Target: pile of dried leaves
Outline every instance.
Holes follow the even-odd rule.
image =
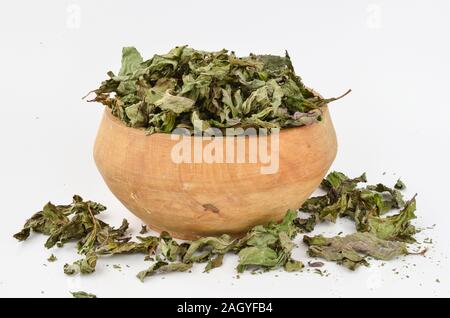
[[[21,242],[29,237],[31,230],[48,236],[45,246],[49,248],[55,246],[62,247],[67,241],[77,241],[78,252],[84,257],[63,267],[67,275],[94,273],[98,258],[104,255],[131,254],[139,253],[153,263],[150,267],[138,273],[137,277],[141,280],[159,273],[182,272],[189,270],[196,263],[205,263],[205,272],[220,266],[226,253],[235,253],[239,257],[237,271],[283,268],[287,271],[297,271],[303,268],[302,262],[292,259],[291,253],[295,246],[293,240],[297,234],[312,231],[318,222],[333,222],[339,217],[347,217],[355,222],[356,233],[345,236],[325,237],[321,235],[311,236],[304,235],[303,240],[309,247],[308,251],[310,255],[339,263],[353,270],[360,265],[368,265],[367,256],[382,260],[389,260],[397,256],[410,254],[407,249],[407,243],[415,242],[413,235],[417,231],[410,221],[415,218],[415,197],[405,203],[400,192],[406,186],[399,180],[393,188],[381,184],[358,187],[359,183],[366,182],[365,174],[352,180],[340,172],[331,172],[321,184],[326,194],[308,199],[299,210],[310,214],[310,218],[299,218],[296,211],[289,210],[281,223],[277,224],[273,223],[254,227],[243,238],[233,238],[225,234],[219,237],[206,237],[193,241],[178,242],[165,232],[157,236],[145,236],[146,228],[142,227],[141,234],[134,239],[128,234],[128,222],[124,219],[120,227],[115,228],[98,219],[97,215],[106,209],[103,205],[74,196],[73,201],[70,205],[55,205],[48,203],[28,220],[21,231],[13,236]],[[399,209],[398,213],[390,216],[382,216],[395,209]]]
[[[168,133],[177,128],[186,128],[192,132],[194,128],[203,130],[212,127],[220,129],[231,128],[264,128],[268,129],[300,126],[314,123],[321,120],[322,111],[321,107],[327,103],[340,98],[323,99],[315,94],[303,84],[300,77],[295,74],[291,61],[287,53],[285,57],[269,55],[251,55],[247,57],[238,57],[233,53],[224,49],[217,52],[200,51],[184,46],[180,46],[163,55],[155,55],[145,62],[139,52],[133,47],[124,47],[122,54],[122,65],[118,75],[108,71],[109,79],[104,81],[94,92],[97,96],[90,101],[100,102],[110,108],[113,114],[128,126],[145,128],[148,134],[159,132]]]

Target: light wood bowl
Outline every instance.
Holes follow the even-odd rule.
[[[159,133],[147,136],[143,130],[127,127],[109,112],[105,109],[94,147],[94,156],[96,164],[107,185],[114,195],[132,212],[151,228],[159,232],[166,231],[176,238],[193,239],[204,236],[214,236],[226,233],[237,236],[244,234],[251,227],[271,221],[280,221],[288,209],[297,209],[318,186],[335,158],[337,150],[337,142],[334,128],[327,107],[323,107],[323,121],[312,125],[295,128],[282,129],[279,134],[279,170],[273,174],[261,174],[262,163],[174,163],[171,159],[171,150],[178,141],[171,140],[171,135]],[[244,138],[261,138],[257,136],[248,136]]]

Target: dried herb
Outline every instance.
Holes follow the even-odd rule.
[[[44,246],[50,248],[54,246],[62,247],[68,241],[77,241],[78,252],[85,255],[84,258],[76,261],[72,264],[64,264],[64,273],[71,275],[79,273],[86,274],[94,272],[97,260],[97,250],[114,243],[122,243],[127,242],[130,238],[125,235],[128,228],[128,222],[123,220],[122,225],[116,229],[95,217],[107,208],[102,205],[92,201],[84,201],[80,196],[74,195],[72,204],[66,205],[54,205],[50,202],[45,205],[42,211],[35,213],[25,224],[22,230],[13,236],[20,241],[26,240],[29,237],[31,230],[49,236]]]
[[[371,185],[364,187],[358,187],[358,184],[368,182],[365,174],[352,180],[342,173],[338,172],[332,172],[321,182],[321,188],[326,191],[325,195],[310,198],[301,206],[300,211],[312,214],[309,219],[301,219],[296,221],[297,226],[303,231],[308,232],[312,231],[316,223],[323,221],[328,221],[335,222],[338,217],[347,217],[355,221],[356,225],[358,231],[368,231],[370,227],[372,232],[378,232],[381,238],[387,238],[387,235],[382,235],[383,231],[388,231],[387,227],[395,221],[397,225],[397,237],[404,236],[404,239],[411,241],[411,236],[415,231],[408,221],[415,217],[413,213],[415,209],[415,200],[407,204],[407,211],[400,212],[401,216],[394,218],[388,218],[384,221],[377,222],[381,216],[394,209],[403,208],[405,204],[403,196],[399,190],[388,187],[382,184]],[[375,227],[375,223],[380,226]],[[372,226],[368,225],[371,221]],[[393,238],[393,232],[390,237]]]
[[[219,254],[209,260],[205,268],[204,272],[208,272],[213,269],[218,267],[222,266],[223,262],[224,254]]]
[[[308,199],[299,210],[312,214],[309,219],[296,219],[295,224],[302,232],[310,232],[318,222],[327,221],[334,221],[339,217],[346,217],[355,221],[357,233],[342,238],[338,236],[330,238],[325,238],[319,235],[314,237],[305,236],[304,241],[309,247],[308,253],[312,256],[318,256],[344,265],[353,270],[361,264],[368,265],[365,256],[371,256],[377,259],[390,259],[395,256],[407,253],[406,246],[403,242],[410,243],[415,243],[414,235],[417,231],[410,221],[415,218],[416,202],[415,196],[405,204],[402,194],[398,189],[405,189],[404,185],[399,179],[393,189],[382,184],[370,185],[363,187],[358,187],[359,183],[366,183],[367,179],[365,173],[357,178],[351,179],[339,172],[332,172],[321,182],[321,188],[326,191],[325,195]],[[385,217],[384,214],[397,209],[402,209],[396,214]]]
[[[177,128],[186,128],[193,132],[195,120],[203,120],[203,128],[213,127],[221,129],[242,127],[267,128],[281,128],[308,125],[321,120],[322,112],[321,107],[346,95],[337,98],[323,99],[315,94],[303,84],[301,78],[295,74],[289,55],[281,56],[251,54],[247,57],[238,57],[232,52],[225,50],[210,52],[195,50],[186,46],[179,46],[162,55],[155,55],[145,62],[139,52],[133,47],[124,47],[122,53],[122,65],[118,75],[108,71],[109,79],[105,80],[94,92],[96,96],[92,101],[100,102],[110,108],[113,114],[128,126],[143,128],[150,134],[157,132],[168,133]]]
[[[395,240],[413,243],[417,241],[412,237],[416,232],[416,228],[409,221],[416,218],[414,212],[416,209],[415,195],[411,200],[407,202],[405,206],[398,214],[384,218],[372,216],[368,216],[366,227],[367,231],[373,233],[379,238],[387,240]]]
[[[43,210],[36,213],[26,222],[22,230],[13,236],[20,241],[26,240],[29,236],[32,229],[35,232],[41,233],[49,236],[44,246],[50,248],[56,245],[61,248],[67,241],[75,240],[78,242],[78,249],[81,254],[86,254],[91,250],[106,243],[111,240],[125,241],[129,239],[124,236],[129,224],[125,219],[120,228],[116,229],[112,228],[107,224],[95,217],[107,208],[102,205],[91,201],[84,201],[80,196],[74,195],[72,204],[68,205],[58,205],[56,206],[49,202],[44,206]]]
[[[146,225],[141,225],[141,229],[139,233],[139,234],[143,234],[142,235],[147,233],[148,231],[148,229]]]
[[[267,270],[281,267],[285,267],[288,271],[300,270],[304,265],[291,259],[291,251],[295,246],[292,240],[298,232],[294,223],[297,214],[294,210],[289,210],[283,220],[280,224],[272,223],[265,226],[256,226],[236,244],[238,250],[239,262],[237,269],[239,273],[243,271],[248,267],[252,267],[257,266]]]
[[[292,259],[291,255],[295,245],[292,241],[299,232],[310,232],[318,222],[333,222],[339,217],[347,217],[354,221],[357,232],[343,237],[304,236],[303,240],[308,246],[308,254],[313,257],[319,257],[342,264],[350,269],[354,269],[361,265],[368,265],[367,257],[383,260],[388,260],[400,255],[413,254],[408,252],[406,244],[415,242],[416,229],[410,222],[415,218],[416,196],[405,203],[397,182],[393,189],[382,184],[359,186],[367,181],[365,174],[352,179],[339,172],[332,172],[321,182],[321,187],[326,193],[321,196],[309,198],[299,209],[311,215],[307,218],[299,218],[296,211],[289,210],[281,223],[273,223],[255,226],[242,238],[234,238],[226,234],[216,237],[205,237],[192,241],[178,242],[165,231],[158,236],[137,236],[133,240],[127,235],[128,221],[124,219],[120,227],[114,228],[96,217],[106,209],[103,205],[90,201],[85,201],[77,194],[70,205],[60,205],[46,204],[42,210],[34,214],[14,237],[21,241],[26,240],[32,231],[47,235],[46,247],[62,246],[69,241],[76,241],[78,252],[84,256],[71,264],[64,264],[64,272],[69,275],[94,273],[99,258],[104,255],[131,254],[142,254],[145,259],[153,262],[149,268],[138,273],[137,277],[142,281],[148,277],[163,273],[188,271],[195,263],[206,263],[204,271],[207,272],[222,265],[225,254],[230,253],[238,254],[237,272],[262,270],[264,271],[281,268],[289,272],[301,270],[304,266],[302,262]],[[321,262],[308,263],[310,267],[324,266]],[[398,213],[385,216],[385,214],[396,209],[401,209]],[[53,262],[57,258],[52,254],[48,260]],[[141,230],[141,235],[148,230],[144,225]]]
[[[97,262],[97,256],[94,251],[90,251],[86,256],[85,258],[77,260],[78,261],[73,262],[73,264],[65,264],[64,267],[64,273],[68,275],[72,275],[80,273],[83,274],[89,274],[94,273]]]
[[[82,291],[79,291],[75,292],[71,292],[72,296],[75,298],[97,298],[97,296],[93,294]]]
[[[301,233],[308,233],[314,230],[315,225],[320,221],[318,217],[318,214],[312,214],[310,217],[306,218],[301,218],[299,217],[294,220],[294,223],[298,228]]]
[[[159,261],[154,264],[147,269],[138,273],[137,276],[143,282],[146,277],[154,275],[158,273],[180,272],[184,272],[188,270],[192,267],[192,263],[182,263],[178,262],[174,263],[169,263],[161,261]]]
[[[305,235],[303,240],[309,247],[308,254],[313,257],[321,257],[329,261],[334,261],[347,267],[352,270],[356,269],[359,265],[369,265],[364,257],[370,256],[376,259],[385,260],[390,260],[397,256],[409,254],[405,244],[401,242],[383,240],[370,233],[360,233],[358,232],[353,234],[342,237],[337,236],[331,238],[327,238],[320,235],[312,237]]]
[[[49,258],[46,260],[49,262],[54,262],[58,259],[57,258],[54,254],[51,254]]]
[[[160,241],[158,237],[151,236],[145,237],[138,236],[136,237],[138,241],[117,241],[111,240],[104,245],[100,246],[96,249],[96,253],[100,255],[130,254],[143,253],[141,254],[151,255],[155,252],[158,246]]]
[[[403,190],[407,187],[406,186],[399,178],[394,186],[394,188],[399,190]]]
[[[180,265],[172,267],[165,267],[175,262],[178,264],[187,264],[208,262],[204,270],[207,272],[222,265],[223,255],[230,252],[239,254],[239,262],[237,268],[238,272],[242,272],[249,267],[253,268],[257,267],[266,270],[273,269],[284,266],[286,270],[290,271],[299,270],[303,267],[302,263],[291,259],[291,252],[294,246],[291,240],[296,235],[297,231],[293,221],[296,216],[296,212],[289,210],[281,224],[271,223],[264,226],[257,226],[252,229],[242,239],[235,239],[225,234],[219,237],[206,237],[193,241],[179,244],[166,233],[161,233],[160,242],[158,249],[159,253],[157,257],[164,271],[176,271],[185,268]],[[140,277],[145,277],[160,272],[158,262],[147,270],[140,273]]]
[[[119,228],[112,227],[97,218],[96,215],[105,210],[104,206],[91,201],[84,201],[78,196],[74,196],[73,204],[56,206],[50,203],[26,222],[23,230],[13,237],[24,241],[29,235],[30,229],[47,235],[51,238],[51,244],[46,243],[46,247],[61,246],[69,240],[77,241],[78,251],[85,256],[71,264],[64,264],[64,271],[67,275],[90,274],[94,272],[99,257],[103,255],[130,254],[143,254],[146,259],[155,258],[156,262],[147,269],[139,273],[138,277],[142,280],[146,277],[161,273],[177,271],[185,271],[191,268],[193,264],[206,262],[205,272],[222,265],[223,258],[226,253],[237,253],[239,257],[238,271],[242,272],[248,267],[267,270],[283,267],[288,271],[300,270],[303,266],[301,262],[291,259],[291,252],[294,247],[292,240],[297,233],[297,229],[293,222],[296,217],[296,211],[289,211],[281,224],[272,223],[262,226],[256,226],[241,239],[235,239],[225,234],[219,237],[206,237],[193,241],[179,243],[166,232],[162,232],[159,237],[153,236],[137,236],[135,241],[125,234],[128,228],[128,223],[125,219]]]
[[[304,268],[304,264],[302,262],[295,260],[288,260],[284,265],[284,267],[285,271],[290,272],[294,272],[302,270]]]
[[[316,268],[323,267],[325,264],[322,262],[308,262],[308,266],[311,267]]]

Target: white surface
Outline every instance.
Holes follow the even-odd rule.
[[[449,57],[450,1],[307,1],[221,1],[170,1],[170,5],[162,1],[15,1],[0,2],[0,56],[1,124],[0,187],[2,210],[0,226],[0,296],[44,296],[67,297],[70,290],[84,290],[102,296],[183,296],[256,297],[287,296],[303,297],[316,296],[450,296],[449,259],[450,250],[448,188],[450,153]],[[94,166],[91,150],[102,111],[101,105],[84,103],[80,98],[105,78],[106,71],[119,69],[121,46],[134,45],[146,56],[167,51],[178,43],[208,50],[230,48],[243,55],[251,52],[281,54],[288,49],[297,71],[307,84],[326,96],[335,96],[352,87],[353,92],[343,100],[332,105],[331,110],[339,140],[339,152],[332,168],[354,176],[366,171],[371,182],[384,181],[391,184],[400,176],[408,184],[407,197],[418,191],[418,227],[425,227],[437,223],[436,229],[420,233],[420,238],[431,237],[435,243],[426,257],[413,256],[380,266],[375,261],[371,267],[351,272],[332,264],[325,265],[331,276],[324,277],[311,273],[290,274],[279,271],[258,275],[242,274],[239,279],[234,278],[235,257],[227,257],[223,268],[204,275],[200,264],[191,274],[176,274],[150,278],[143,285],[133,275],[149,264],[137,256],[101,260],[95,275],[71,278],[63,274],[62,265],[79,257],[68,249],[44,250],[44,237],[36,235],[21,245],[11,237],[29,216],[49,199],[56,203],[69,202],[74,192],[109,206],[108,221],[117,225],[126,216],[137,230],[140,223],[110,193]],[[340,226],[323,226],[331,234],[353,227],[344,221]],[[302,243],[295,253],[302,260],[307,260]],[[123,271],[106,268],[106,264],[122,264]],[[47,263],[46,259],[53,252],[59,259],[54,263]],[[398,276],[392,269],[400,269]]]

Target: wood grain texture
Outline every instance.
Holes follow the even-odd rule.
[[[336,156],[337,146],[335,131],[326,106],[322,122],[313,125],[281,130],[279,134],[279,170],[273,174],[261,174],[261,163],[174,163],[171,158],[172,147],[179,141],[171,140],[171,134],[154,134],[147,137],[143,130],[125,126],[106,109],[103,116],[94,147],[94,158],[97,166],[107,185],[115,196],[131,211],[151,228],[157,231],[167,231],[176,238],[189,239],[226,233],[239,236],[255,225],[281,220],[288,209],[297,209],[318,186]],[[222,137],[223,144],[226,139],[235,137]],[[244,138],[260,138],[256,136],[248,136]]]

